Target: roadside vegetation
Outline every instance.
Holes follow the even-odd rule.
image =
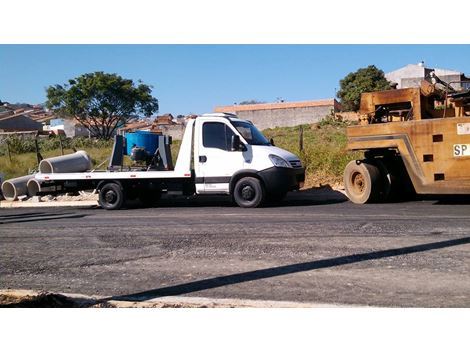
[[[0,173],[4,173],[4,179],[8,179],[33,173],[38,170],[38,163],[34,138],[9,137],[8,142],[8,147],[6,141],[2,141],[0,149]],[[108,141],[84,138],[68,139],[63,139],[62,146],[58,137],[52,137],[50,138],[39,138],[38,144],[41,155],[45,158],[62,155],[62,149],[64,154],[74,153],[73,148],[77,150],[85,150],[90,156],[94,168],[109,157],[111,152],[113,141]]]
[[[315,124],[292,127],[288,127],[269,129],[263,131],[267,138],[273,138],[275,145],[279,147],[290,151],[299,156],[306,170],[306,175],[305,188],[317,187],[322,185],[339,186],[342,184],[342,177],[345,166],[349,161],[360,158],[362,154],[357,152],[350,152],[346,150],[347,139],[346,136],[346,127],[352,123],[337,121],[331,115],[319,123]],[[300,139],[300,128],[303,128],[303,150],[300,149],[299,141]]]
[[[339,186],[342,182],[342,176],[345,165],[351,160],[361,157],[361,153],[346,152],[346,128],[349,123],[337,121],[333,117],[329,117],[317,124],[303,125],[303,150],[300,150],[299,140],[300,136],[300,126],[269,129],[263,131],[267,138],[273,138],[276,146],[290,151],[300,156],[303,164],[306,168],[306,178],[305,187],[309,188],[324,185]],[[24,175],[34,172],[38,166],[35,148],[34,139],[24,139],[16,137],[9,140],[11,161],[9,159],[6,143],[2,142],[0,149],[0,172],[4,174],[5,179]],[[84,138],[75,139],[66,139],[61,143],[65,154],[72,153],[74,148],[78,150],[85,150],[92,159],[93,167],[97,167],[101,164],[100,169],[105,169],[107,164],[106,160],[110,157],[113,141],[108,141]],[[40,152],[44,158],[61,155],[60,141],[58,137],[40,139],[39,144]],[[181,141],[173,141],[172,148],[172,154],[175,163]],[[125,164],[129,166],[128,156]]]

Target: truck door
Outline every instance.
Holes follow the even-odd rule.
[[[204,179],[198,178],[197,183],[203,183],[203,187],[199,184],[197,188],[205,193],[228,193],[230,179],[232,175],[243,167],[244,158],[241,151],[231,151],[231,141],[232,137],[235,133],[231,126],[222,122],[204,121],[202,127],[199,148],[199,156],[198,156],[200,175]]]

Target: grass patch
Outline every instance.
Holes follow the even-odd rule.
[[[12,160],[10,162],[8,156],[0,156],[0,172],[4,174],[4,180],[11,178],[25,175],[33,173],[38,170],[38,165],[36,153],[30,153],[14,154],[11,155]],[[94,148],[89,147],[80,149],[86,151],[92,160],[93,167],[95,167],[105,160],[110,156],[112,147]],[[56,150],[52,150],[41,152],[43,158],[47,158],[61,155],[61,149]],[[69,154],[74,152],[70,149],[64,149],[64,154]],[[106,167],[107,163],[103,166]]]
[[[362,158],[362,153],[356,152],[351,152],[346,150],[347,141],[346,132],[346,124],[340,123],[326,123],[322,123],[302,126],[303,130],[303,150],[301,151],[299,147],[299,133],[300,127],[287,127],[264,130],[263,133],[269,138],[273,138],[276,145],[293,153],[299,156],[306,169],[306,178],[305,187],[314,187],[328,184],[332,185],[337,185],[342,184],[343,171],[347,163],[352,160]]]

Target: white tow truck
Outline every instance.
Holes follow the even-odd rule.
[[[99,203],[102,208],[112,210],[121,208],[126,199],[138,198],[149,204],[157,201],[164,192],[179,192],[184,195],[221,194],[230,195],[239,206],[249,208],[259,206],[268,200],[282,200],[288,191],[299,189],[304,184],[305,170],[297,156],[272,144],[250,121],[243,120],[232,114],[215,113],[202,115],[187,121],[176,164],[173,169],[171,162],[165,164],[164,169],[122,167],[122,144],[116,138],[112,159],[118,159],[117,163],[111,163],[107,170],[97,170],[82,172],[48,173],[37,173],[34,178],[49,189],[55,189],[62,193],[71,191],[96,189],[99,193]]]

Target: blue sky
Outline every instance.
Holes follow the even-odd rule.
[[[160,102],[160,113],[182,114],[211,112],[216,105],[227,105],[250,99],[272,102],[279,97],[287,101],[320,99],[333,97],[341,79],[348,73],[362,67],[372,64],[387,72],[424,59],[426,66],[453,69],[470,74],[470,45],[0,45],[0,100],[12,102],[40,103],[45,101],[45,86],[65,83],[69,79],[88,72],[101,71],[116,73],[135,80],[140,79],[154,87],[153,94]]]

